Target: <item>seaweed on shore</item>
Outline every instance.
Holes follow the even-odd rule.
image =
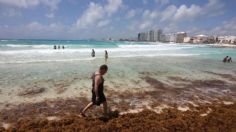
[[[105,121],[100,118],[96,117],[97,118],[87,117],[83,118],[73,115],[65,115],[60,117],[60,120],[48,120],[44,118],[37,118],[33,119],[29,118],[24,118],[18,121],[7,130],[10,131],[106,131],[148,131],[154,131],[169,132],[182,131],[186,132],[193,131],[210,131],[219,132],[223,131],[232,132],[236,131],[236,104],[230,105],[217,104],[215,105],[211,105],[199,107],[199,111],[190,111],[182,112],[175,109],[169,109],[160,114],[154,112],[149,110],[145,110],[141,112],[133,114],[127,114],[114,117]],[[198,116],[201,114],[202,110],[207,108],[211,108],[212,112],[205,116]],[[5,129],[1,128],[2,132]]]
[[[35,88],[29,88],[22,91],[18,93],[18,96],[25,96],[30,97],[34,95],[36,95],[42,93],[47,89],[43,88],[33,87]]]

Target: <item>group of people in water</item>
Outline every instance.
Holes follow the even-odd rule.
[[[106,49],[105,51],[105,61],[107,61],[108,57],[108,53]],[[96,50],[92,49],[91,56],[94,57],[95,57],[95,51]]]
[[[232,62],[232,58],[228,56],[226,56],[223,60],[224,63],[231,63]]]
[[[65,46],[63,44],[62,46],[58,45],[57,47],[55,44],[53,48],[56,49],[65,49]]]

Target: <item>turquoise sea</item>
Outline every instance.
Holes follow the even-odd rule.
[[[131,42],[109,41],[81,40],[0,40],[0,104],[30,102],[34,102],[41,101],[45,99],[50,99],[74,97],[85,97],[89,99],[91,94],[91,82],[90,77],[93,72],[97,70],[100,65],[105,63],[104,56],[104,51],[107,50],[109,55],[108,61],[106,63],[109,67],[109,71],[105,78],[106,90],[122,93],[123,92],[140,93],[140,92],[160,90],[160,85],[165,85],[165,88],[175,89],[185,87],[184,92],[178,92],[173,95],[173,91],[162,92],[161,98],[155,98],[159,101],[179,103],[183,103],[195,95],[199,97],[212,97],[212,99],[219,97],[229,97],[235,99],[235,80],[231,79],[236,76],[236,64],[234,60],[236,57],[236,48],[221,48],[210,45],[196,44],[171,44],[155,42],[151,43],[147,42]],[[146,105],[156,100],[145,96],[150,101],[145,103],[135,98],[128,99],[132,104],[139,105]],[[32,96],[25,96],[20,93],[30,89],[39,89],[44,88],[39,93]],[[233,63],[222,63],[222,59],[226,56],[232,56]],[[64,45],[66,49],[53,49],[53,45]],[[96,58],[91,58],[91,52],[93,48],[96,53]],[[213,80],[218,81],[220,80],[224,82],[209,82],[205,85],[205,81]],[[187,89],[185,84],[192,81],[192,84]],[[183,83],[179,83],[180,78],[185,79]],[[224,83],[224,85],[214,85],[212,84]],[[173,77],[180,77],[176,80],[173,80]],[[110,92],[107,96],[113,96]],[[140,103],[133,103],[138,100]]]

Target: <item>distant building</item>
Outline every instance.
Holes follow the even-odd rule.
[[[165,34],[164,37],[164,41],[162,42],[170,42],[171,40],[171,34]]]
[[[150,30],[152,31],[149,31],[149,41],[154,42],[156,41],[155,36],[156,36],[156,32],[154,30]]]
[[[204,42],[210,44],[217,42],[216,41],[216,37],[212,36],[208,36],[207,41]]]
[[[159,30],[158,28],[157,33],[155,37],[156,39],[154,40],[159,41],[161,40],[161,36],[163,33],[164,32],[160,29]]]
[[[138,41],[146,41],[146,33],[142,32],[143,33],[139,33],[138,36]]]
[[[176,42],[176,34],[170,34],[169,42]]]
[[[191,37],[184,37],[183,43],[192,43],[192,41]]]
[[[217,37],[218,39],[218,43],[229,44],[236,44],[236,36],[221,36]]]
[[[146,32],[145,35],[145,41],[150,41],[150,37],[149,32]]]
[[[160,41],[160,39],[162,34],[162,30],[160,29],[156,30],[151,30],[148,32],[146,32],[138,33],[138,41],[148,41],[153,42]]]
[[[180,32],[176,33],[176,34],[175,38],[176,36],[176,41],[174,42],[179,43],[183,43],[184,42],[184,38],[187,37],[187,33],[185,32]]]
[[[208,36],[204,35],[200,34],[202,35],[197,35],[193,37],[193,43],[206,43],[208,38]]]
[[[160,37],[160,41],[162,42],[166,42],[166,35],[165,34],[161,34]]]
[[[175,42],[176,40],[176,35],[174,34],[164,34],[160,35],[160,41],[163,42]]]

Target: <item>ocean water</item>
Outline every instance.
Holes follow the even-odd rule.
[[[156,87],[145,78],[150,77],[159,81],[169,86],[174,86],[173,80],[167,79],[170,77],[179,77],[191,80],[224,80],[231,85],[236,86],[233,81],[216,74],[226,74],[236,77],[236,64],[233,59],[236,57],[236,48],[220,48],[209,45],[197,44],[198,45],[184,44],[174,44],[139,42],[131,42],[82,40],[0,40],[0,104],[41,101],[45,99],[50,99],[74,97],[85,97],[89,99],[91,95],[91,82],[90,75],[98,69],[100,65],[105,63],[109,66],[109,70],[105,78],[105,89],[121,93],[129,91],[135,93],[146,91],[153,91]],[[194,95],[197,91],[201,91],[201,95],[205,96],[212,93],[212,87],[209,83],[208,89],[206,85],[196,87],[194,91],[191,87],[183,95],[190,96]],[[32,95],[21,95],[21,93],[28,89],[36,89],[41,88],[45,89],[41,93]],[[223,94],[217,88],[214,92],[220,96],[235,97],[235,92],[233,92],[232,87],[222,88],[222,90],[229,90],[233,93]],[[222,59],[226,56],[231,56],[234,63],[222,63]],[[60,49],[54,50],[52,45],[64,45],[66,49]],[[105,62],[104,55],[104,50],[107,50],[109,55],[107,62]],[[93,48],[96,53],[96,58],[91,58],[91,52]],[[221,86],[213,86],[220,88]],[[168,93],[163,93],[167,95]]]

